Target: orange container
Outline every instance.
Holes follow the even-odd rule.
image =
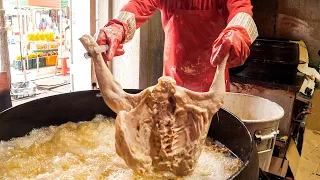
[[[46,59],[46,66],[55,66],[56,65],[57,55],[53,55],[51,56],[47,56]]]

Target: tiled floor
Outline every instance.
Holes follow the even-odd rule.
[[[37,89],[37,95],[34,97],[30,97],[19,99],[13,99],[12,97],[12,105],[13,107],[30,101],[37,99],[43,98],[49,96],[57,95],[59,94],[66,93],[70,92],[70,84],[68,84],[66,85],[60,86],[60,87],[48,90],[41,90]]]
[[[28,97],[20,99],[14,99],[12,96],[12,105],[13,107],[33,100],[59,94],[71,92],[70,83],[70,79],[69,75],[65,76],[63,76],[60,74],[55,75],[55,67],[44,67],[39,69],[39,73],[36,69],[27,70],[27,81],[31,81],[37,85],[37,92],[35,97]],[[11,69],[12,82],[24,82],[24,77],[22,72],[14,69]]]
[[[47,67],[43,67],[39,68],[39,72],[38,73],[37,69],[31,69],[26,71],[26,75],[27,81],[34,80],[41,78],[52,76],[56,75],[55,74],[55,66],[51,66]],[[17,70],[13,68],[11,68],[11,76],[12,82],[23,82],[24,80],[24,76],[22,71],[21,70]]]

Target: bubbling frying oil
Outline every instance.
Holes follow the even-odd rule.
[[[193,173],[185,177],[178,177],[170,173],[164,172],[153,172],[149,174],[140,175],[128,168],[122,159],[116,154],[115,145],[115,130],[114,119],[108,119],[98,114],[92,121],[77,123],[68,122],[59,126],[52,126],[34,130],[24,137],[16,138],[9,141],[0,141],[0,179],[78,179],[76,180],[86,179],[94,180],[107,179],[113,180],[140,179],[227,179],[242,166],[241,160],[221,152],[212,144],[205,146],[200,157],[196,168]]]

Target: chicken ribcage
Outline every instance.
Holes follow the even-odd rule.
[[[80,40],[85,48],[93,57],[97,79],[104,100],[111,109],[118,114],[116,121],[116,149],[117,153],[125,162],[130,168],[141,173],[152,170],[159,171],[170,171],[177,175],[186,175],[193,171],[196,165],[207,135],[213,115],[219,110],[223,103],[223,94],[225,91],[225,85],[224,74],[227,57],[218,65],[215,79],[209,91],[204,93],[194,92],[176,85],[175,80],[170,77],[160,77],[156,85],[148,88],[138,94],[129,94],[123,91],[119,83],[117,83],[102,58],[101,54],[93,52],[93,47],[98,46],[94,40],[90,35],[83,35]]]

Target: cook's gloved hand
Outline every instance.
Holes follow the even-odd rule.
[[[110,22],[101,29],[98,36],[97,43],[99,45],[108,45],[108,49],[106,53],[102,53],[103,58],[105,62],[110,61],[111,61],[114,56],[119,56],[124,54],[125,52],[123,48],[123,42],[125,38],[126,30],[125,24],[121,23],[116,20],[111,20]]]
[[[241,26],[232,26],[223,30],[213,44],[213,46],[211,58],[211,64],[215,67],[219,64],[220,60],[221,62],[227,54],[228,52],[230,55],[228,60],[227,67],[230,68],[235,67],[243,65],[243,64],[248,56],[249,56],[250,52],[249,46],[252,44],[251,39],[245,28]]]

